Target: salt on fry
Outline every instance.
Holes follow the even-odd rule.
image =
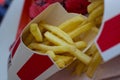
[[[42,33],[41,33],[37,23],[32,23],[30,26],[30,31],[32,35],[33,35],[36,40],[36,41],[41,42],[43,41]]]
[[[73,41],[70,36],[59,28],[55,26],[54,26],[44,23],[39,24],[42,26],[49,31],[50,31],[56,35],[60,37],[67,42],[71,44],[73,44]]]

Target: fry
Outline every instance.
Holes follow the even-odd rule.
[[[78,25],[82,23],[86,18],[85,16],[84,18],[84,16],[80,14],[80,15],[74,17],[68,20],[67,20],[58,26],[59,28],[66,32],[71,32],[71,30],[75,29],[77,26]]]
[[[67,42],[71,44],[73,44],[73,41],[69,35],[57,27],[55,26],[54,26],[44,23],[39,24],[44,27],[46,29],[50,31],[63,39]]]
[[[92,56],[98,51],[96,46],[94,42],[91,47],[87,50],[86,54],[90,56]]]
[[[56,56],[55,53],[52,51],[48,51],[44,54],[48,54],[54,61]]]
[[[100,1],[95,1],[88,5],[87,9],[88,13],[90,13],[96,9],[96,8],[102,4],[103,4],[103,1],[99,0]]]
[[[31,44],[27,46],[31,49],[33,49],[45,51],[49,51],[49,50],[53,51],[57,54],[58,53],[68,52],[70,48],[67,46],[50,46],[39,43],[31,43]]]
[[[102,59],[99,53],[100,52],[96,52],[90,63],[90,64],[86,73],[88,77],[92,78],[95,72],[95,71],[100,63],[101,63]]]
[[[33,41],[33,37],[34,38],[32,34],[29,33],[26,38],[26,39],[22,41],[26,44],[24,45],[28,45]]]
[[[102,20],[102,18],[104,17],[100,16],[96,18],[95,23],[98,28],[100,27]]]
[[[47,40],[48,38],[48,42],[49,41],[56,45],[68,45],[66,42],[55,35],[50,32],[47,31],[44,35],[46,38]]]
[[[85,67],[85,64],[84,64],[79,61],[76,66],[75,69],[76,70],[72,73],[80,76],[82,74]]]
[[[104,10],[102,9],[104,9],[104,5],[103,4],[101,5],[95,9],[95,10],[90,13],[88,17],[89,21],[94,21],[98,16],[102,15]]]
[[[36,40],[36,41],[41,42],[43,41],[43,38],[39,28],[37,23],[32,23],[30,26],[30,31],[32,35],[33,35]]]
[[[59,66],[57,67],[64,68],[65,66],[65,62],[61,59],[56,60],[55,63]]]
[[[79,49],[83,49],[83,48],[87,47],[87,43],[84,41],[77,41],[79,42],[75,42],[75,46]]]
[[[70,52],[72,54],[79,60],[85,64],[88,65],[91,60],[91,57],[88,56],[79,50],[75,47],[73,46],[69,46],[71,47]]]
[[[73,57],[69,56],[65,56],[57,55],[56,56],[55,60],[59,67],[62,68],[69,64],[73,61]]]
[[[83,53],[75,47],[68,44],[61,39],[49,32],[47,32],[46,31],[45,36],[50,42],[52,42],[57,45],[60,45],[69,47],[69,52],[81,61],[87,65],[87,63],[88,65],[91,59],[90,57]]]
[[[92,28],[93,26],[94,28],[94,24],[89,22],[89,23],[86,24],[82,26],[80,26],[76,29],[70,33],[69,34],[69,35],[72,39],[78,36],[82,33],[86,32]]]

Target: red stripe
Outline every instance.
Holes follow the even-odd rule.
[[[18,72],[17,74],[21,80],[33,80],[41,74],[51,66],[53,65],[53,63],[48,56],[45,56],[37,54],[33,54],[31,57],[24,65]]]
[[[109,20],[105,22],[104,27],[101,33],[101,35],[100,35],[98,40],[97,41],[98,44],[102,52],[105,51],[110,48],[116,45],[116,44],[120,43],[120,14],[116,16]]]
[[[29,13],[29,8],[33,0],[25,0],[24,7],[23,5],[23,10],[21,16],[21,17],[18,28],[16,36],[16,39],[20,36],[21,32],[26,25],[27,25],[30,20]]]
[[[12,45],[14,45],[12,51],[12,59],[13,57],[14,56],[17,49],[20,43],[20,38],[18,38],[18,40]]]

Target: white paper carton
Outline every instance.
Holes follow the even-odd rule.
[[[97,41],[95,41],[102,56],[104,61],[106,62],[107,61],[119,55],[120,53],[120,4],[119,6],[120,1],[118,0],[119,1],[111,0],[104,0],[104,14],[102,23],[100,31],[98,36],[96,40]]]
[[[12,55],[12,62],[8,70],[8,79],[11,80],[34,80],[32,79],[39,80],[44,80],[51,76],[52,75],[62,69],[58,68],[51,58],[47,55],[40,55],[33,51],[27,48],[22,41],[21,36],[16,43],[16,44],[12,52],[15,55]],[[120,35],[119,37],[120,31],[120,27],[118,27],[118,26],[120,22],[119,21],[120,17],[119,19],[120,12],[119,7],[120,9],[119,3],[120,1],[108,0],[104,0],[105,4],[104,15],[101,27],[100,32],[96,40],[95,41],[99,50],[100,51],[102,56],[105,62],[120,54]],[[39,22],[40,20],[44,20],[49,23],[51,24],[58,25],[67,19],[68,19],[72,17],[78,15],[76,14],[71,14],[73,13],[68,14],[59,4],[53,4],[45,10],[38,16],[28,24],[24,30],[25,31],[29,25],[30,24],[34,22]],[[113,22],[110,22],[112,26],[113,24],[114,23],[115,28],[112,29],[112,30],[115,29],[115,30],[116,33],[114,35],[112,34],[113,37],[111,37],[111,32],[110,35],[108,34],[104,35],[103,33],[107,23],[108,22],[112,20]],[[113,7],[112,12],[110,7],[109,9],[109,6],[113,6],[112,9]],[[116,20],[118,24],[118,25],[115,25],[116,24]],[[116,42],[113,44],[114,40]],[[107,45],[110,43],[112,45]],[[110,42],[107,40],[111,40]],[[109,33],[108,30],[106,31]],[[110,38],[108,38],[109,35]],[[54,20],[49,20],[52,19]],[[114,21],[115,18],[115,23]],[[117,20],[116,19],[117,16]],[[116,31],[118,31],[117,33]],[[101,37],[102,36],[104,37]]]
[[[29,23],[23,31],[22,35],[21,36],[17,41],[14,46],[12,50],[11,60],[11,64],[9,65],[8,74],[8,79],[11,80],[44,80],[46,79],[58,71],[61,70],[53,61],[48,55],[41,55],[36,52],[33,51],[26,47],[22,41],[22,37],[24,37],[24,34],[27,30],[28,32],[29,27],[28,27],[31,23],[35,22],[37,23],[41,21],[39,20],[43,20],[46,21],[46,22],[51,24],[58,25],[64,21],[74,16],[79,15],[77,14],[71,14],[73,13],[68,14],[65,10],[60,4],[56,3],[54,4],[53,4],[45,10],[33,20]]]

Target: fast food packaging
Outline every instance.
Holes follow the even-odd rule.
[[[120,21],[119,23],[120,19],[120,9],[119,11],[120,5],[118,4],[120,1],[108,0],[104,0],[104,14],[101,26],[100,31],[95,41],[100,53],[101,53],[102,57],[104,61],[104,62],[108,61],[113,58],[118,57],[116,56],[120,55],[120,29],[119,25],[120,27]]]
[[[25,37],[25,34],[28,29],[30,24],[34,22],[38,23],[39,22],[41,21],[39,20],[43,20],[51,24],[58,25],[66,20],[75,16],[79,14],[76,14],[72,13],[68,14],[65,10],[59,3],[56,3],[51,5],[47,8],[39,15],[31,21],[30,22],[25,28],[22,33],[20,37],[19,37],[15,43],[14,47],[13,47],[11,56],[9,57],[11,57],[10,61],[11,59],[11,64],[9,64],[8,73],[8,79],[11,80],[45,80],[52,75],[58,71],[62,70],[54,63],[54,62],[51,58],[50,56],[46,55],[43,54],[43,55],[31,50],[27,47],[25,45],[22,40],[23,37]]]
[[[51,5],[47,8],[40,14],[35,18],[27,24],[27,25],[22,32],[20,37],[16,40],[15,44],[11,51],[12,53],[10,57],[10,63],[8,69],[8,79],[11,80],[45,80],[57,72],[61,70],[54,62],[49,55],[43,55],[31,50],[25,46],[25,45],[22,40],[23,37],[25,37],[25,33],[28,29],[30,24],[34,22],[38,23],[41,20],[43,20],[49,23],[57,26],[58,25],[66,20],[75,16],[79,14],[70,13],[66,13],[68,12],[58,3],[56,3]],[[101,27],[99,34],[95,40],[97,46],[105,62],[120,54],[120,43],[119,45],[120,39],[120,27],[118,27],[120,19],[120,12],[119,7],[120,9],[119,3],[120,1],[116,1],[116,2],[112,0],[105,0],[105,6],[103,19]],[[112,5],[112,9],[108,7]],[[110,31],[107,30],[109,27]],[[112,32],[114,33],[111,33]]]

